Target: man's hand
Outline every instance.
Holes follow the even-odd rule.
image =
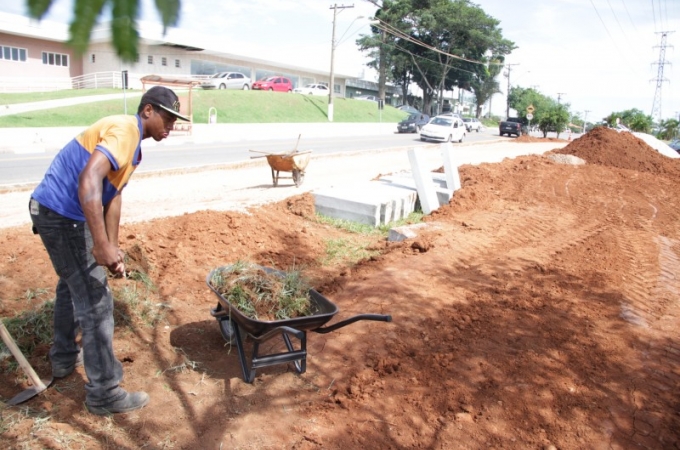
[[[93,248],[92,253],[96,261],[100,265],[105,266],[113,273],[119,275],[124,275],[124,252],[109,242],[105,242],[100,245],[95,244]]]

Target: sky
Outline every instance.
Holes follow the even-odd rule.
[[[590,121],[597,121],[613,112],[636,108],[651,115],[656,92],[663,32],[667,32],[660,96],[661,119],[680,117],[680,0],[478,0],[473,2],[498,21],[504,37],[514,42],[517,47],[506,59],[511,86],[532,87],[545,95],[570,106],[571,112]],[[370,33],[370,20],[377,8],[369,0],[354,0],[351,4],[319,0],[183,0],[178,28],[208,48],[320,70],[330,70],[334,10],[332,5],[337,5],[334,64],[335,73],[377,81],[377,74],[366,66],[367,56],[358,50],[355,41],[360,35]],[[46,20],[68,23],[72,17],[72,0],[54,0]],[[498,79],[503,92],[492,97],[491,108],[493,113],[504,116],[508,78],[502,75]],[[160,22],[152,0],[141,0],[143,21]],[[0,11],[21,14],[25,13],[25,0],[2,1]]]

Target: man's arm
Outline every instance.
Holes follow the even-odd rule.
[[[109,242],[117,247],[119,244],[119,228],[122,206],[122,192],[120,192],[106,205],[104,205],[104,214],[105,226]],[[124,252],[120,249],[118,249],[118,253],[120,262],[112,272],[122,275],[124,275]]]
[[[110,163],[104,153],[94,150],[87,164],[79,176],[78,196],[88,225],[93,238],[94,245],[92,253],[97,263],[106,266],[113,272],[119,272],[123,270],[122,262],[122,252],[118,251],[117,232],[118,223],[116,220],[115,231],[116,241],[112,242],[109,238],[108,231],[108,226],[105,221],[102,200],[103,181],[111,169]],[[118,221],[120,217],[120,209],[118,209]],[[111,205],[107,207],[110,211]]]
[[[122,197],[120,192],[106,205],[104,205],[104,214],[105,226],[109,242],[117,246],[119,242],[118,237],[122,203]]]

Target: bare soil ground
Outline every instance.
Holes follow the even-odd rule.
[[[499,163],[460,167],[462,186],[449,204],[425,219],[432,226],[415,240],[392,244],[377,236],[351,234],[317,222],[313,214],[313,198],[307,193],[243,212],[207,210],[123,226],[121,244],[138,270],[147,274],[155,290],[131,279],[111,280],[114,291],[143,293],[164,316],[152,326],[142,317],[119,321],[113,345],[125,368],[124,388],[149,392],[152,402],[142,410],[109,418],[89,415],[84,408],[84,370],[80,369],[25,405],[1,410],[0,445],[5,448],[163,449],[167,448],[312,449],[405,449],[409,448],[524,449],[680,449],[680,280],[676,274],[680,253],[680,161],[667,159],[630,134],[598,128],[550,154],[507,159]],[[302,265],[318,290],[340,308],[335,320],[361,313],[392,314],[392,323],[360,321],[326,334],[308,332],[307,372],[298,375],[289,363],[258,369],[254,383],[244,383],[236,351],[225,343],[210,310],[218,301],[204,283],[209,270],[240,258],[278,268]],[[55,277],[40,241],[23,226],[0,230],[0,292],[3,317],[38,307],[53,294]],[[354,264],[327,253],[330,242],[365,246],[374,255]],[[28,386],[21,372],[5,371],[0,382],[0,397],[7,399]],[[47,345],[35,349],[29,359],[39,373],[49,373]],[[548,157],[561,153],[584,158],[586,165],[561,164]],[[119,301],[119,317],[133,316],[130,304]],[[279,350],[278,339],[262,344],[262,352]]]

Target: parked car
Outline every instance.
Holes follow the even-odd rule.
[[[421,129],[420,138],[423,141],[429,141],[451,142],[453,141],[462,142],[466,134],[466,129],[465,124],[461,118],[448,115],[439,115],[434,118]]]
[[[409,105],[401,105],[396,108],[402,111],[408,112],[410,114],[420,113],[421,112],[414,107]]]
[[[362,95],[364,96],[360,96],[354,97],[354,99],[359,100],[366,100],[371,101],[378,102],[378,97],[371,95]]]
[[[293,90],[294,93],[299,93],[309,95],[314,95],[325,96],[329,95],[329,89],[326,85],[320,84],[308,84],[303,87],[298,87]]]
[[[429,122],[430,118],[427,114],[419,113],[419,112],[410,115],[405,119],[398,123],[397,129],[399,133],[416,133],[420,131],[423,126]]]
[[[292,92],[293,88],[293,85],[290,79],[280,76],[272,76],[259,80],[252,84],[252,90],[264,90],[280,92]]]
[[[201,83],[200,87],[204,89],[235,89],[246,90],[250,89],[251,79],[238,72],[221,72],[213,75],[208,79]]]
[[[474,129],[476,132],[480,132],[483,128],[483,126],[481,122],[476,118],[463,118],[463,120],[466,126],[468,132],[472,132]]]

